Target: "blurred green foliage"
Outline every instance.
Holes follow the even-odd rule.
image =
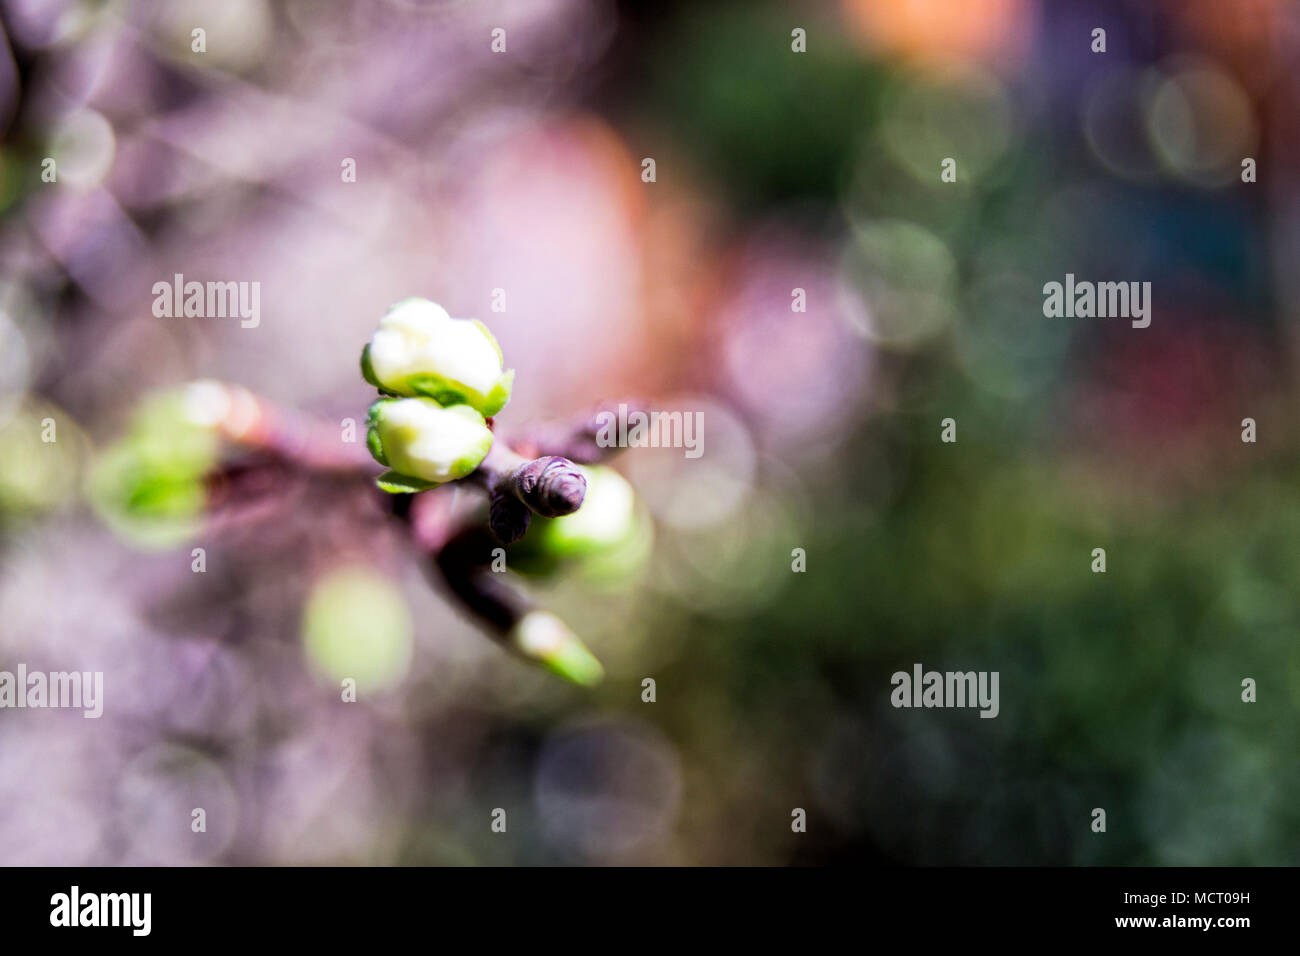
[[[816,56],[791,55],[791,18],[776,6],[691,5],[664,28],[654,55],[648,61],[644,107],[660,117],[671,117],[673,137],[684,154],[741,208],[757,209],[789,199],[810,198],[832,201],[845,183],[863,131],[874,121],[882,91],[882,68],[863,59],[842,34],[818,32]]]
[[[87,490],[89,498],[104,521],[132,542],[145,547],[171,547],[190,536],[199,524],[207,498],[204,479],[217,461],[220,440],[211,428],[195,424],[187,417],[181,390],[163,390],[143,400],[133,414],[125,434],[99,454],[88,477]]]

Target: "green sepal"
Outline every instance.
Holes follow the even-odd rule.
[[[487,418],[499,413],[509,401],[514,379],[514,369],[501,373],[491,390],[485,395],[456,381],[445,378],[435,373],[420,373],[409,376],[402,382],[403,387],[418,397],[429,398],[446,408],[464,404]]]
[[[512,391],[515,373],[514,368],[503,372],[485,398],[482,413],[486,417],[492,417],[499,413],[506,405],[510,399]]]
[[[402,384],[416,396],[431,399],[444,407],[463,404],[478,409],[482,397],[475,391],[434,373],[417,373],[407,377]]]
[[[363,348],[360,361],[361,370],[364,380],[368,383],[382,391],[383,387],[379,382],[373,370],[370,359],[370,346],[368,342]]]
[[[372,426],[377,424],[379,416],[379,410],[381,406],[393,401],[400,399],[397,395],[392,397],[382,397],[374,402],[368,407],[367,414],[367,425]]]
[[[383,449],[377,426],[379,417],[379,410],[381,406],[397,399],[384,397],[377,400],[369,406],[367,414],[367,434],[366,441],[368,449],[377,462],[388,467],[389,463]]]
[[[367,431],[367,446],[374,459],[379,463],[386,466],[389,464],[384,452],[377,427],[371,425]]]
[[[413,494],[439,486],[434,482],[429,482],[412,476],[404,475],[391,470],[382,474],[375,479],[377,487],[381,490],[393,494]]]

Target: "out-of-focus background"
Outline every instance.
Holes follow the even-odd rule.
[[[1300,7],[1288,0],[849,0],[808,4],[469,0],[5,0],[0,18],[0,669],[103,670],[106,702],[99,721],[72,711],[0,710],[0,862],[8,864],[998,863],[1295,864],[1300,843],[1300,604],[1300,451],[1296,379],[1300,282]],[[358,375],[357,353],[388,304],[413,294],[490,323],[518,379],[501,427],[567,415],[625,393],[704,414],[704,456],[631,449],[617,461],[654,517],[654,551],[641,574],[614,587],[569,577],[541,593],[607,664],[603,686],[582,691],[505,655],[436,590],[387,524],[311,490],[222,535],[200,526],[165,544],[135,539],[87,503],[95,467],[154,390],[205,377],[236,382],[327,423],[363,417],[373,393]],[[918,662],[931,669],[1000,671],[1001,714],[891,708],[889,676]],[[1042,286],[1070,272],[1082,279],[1151,282],[1154,320],[1044,319]],[[153,283],[186,280],[260,282],[262,321],[155,317]],[[362,701],[340,704],[338,673],[359,675]],[[1244,677],[1258,680],[1258,703],[1240,701]],[[507,834],[490,831],[492,809],[508,811]],[[1109,815],[1104,836],[1089,829],[1094,807]],[[940,442],[940,420],[951,417],[959,441]],[[1095,547],[1107,549],[1107,573],[1090,571]],[[807,833],[791,832],[792,809],[807,811]]]

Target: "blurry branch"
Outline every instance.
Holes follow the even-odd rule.
[[[369,488],[375,465],[362,444],[342,441],[342,429],[295,414],[237,385],[206,380],[189,385],[184,396],[185,412],[192,423],[209,427],[222,439],[244,453],[220,464],[204,478],[208,527],[218,532],[259,520],[297,497],[306,484],[314,479],[355,480],[356,488]]]
[[[597,683],[603,675],[603,668],[578,637],[556,615],[534,608],[522,594],[505,583],[504,577],[492,570],[494,555],[501,547],[491,532],[481,526],[468,525],[462,528],[447,540],[431,557],[449,592],[487,628],[492,635],[509,650],[579,684],[589,685]]]
[[[202,382],[191,386],[187,399],[190,415],[198,423],[210,425],[226,440],[238,446],[265,453],[292,467],[311,472],[351,472],[368,475],[374,472],[374,463],[363,443],[342,441],[341,428],[305,418],[266,400],[241,387],[217,382]]]
[[[594,408],[588,413],[567,422],[542,424],[515,440],[514,445],[519,451],[532,457],[543,456],[558,456],[583,465],[603,462],[621,449],[616,446],[603,446],[597,442],[605,416],[615,415],[618,406],[626,406],[628,416],[644,409],[644,402],[624,398],[621,402],[610,402]]]
[[[296,497],[298,487],[304,482],[304,478],[285,466],[283,462],[271,459],[249,458],[221,465],[204,478],[206,520],[208,528],[219,533],[257,520],[278,508],[288,499]]]
[[[489,627],[498,639],[504,639],[532,608],[519,592],[505,584],[502,576],[490,570],[494,552],[500,546],[491,533],[483,527],[470,525],[462,528],[445,542],[432,556],[432,562],[450,591],[468,610]]]

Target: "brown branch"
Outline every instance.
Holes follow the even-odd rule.
[[[519,592],[504,583],[503,576],[490,570],[494,550],[501,546],[486,528],[469,526],[452,536],[433,556],[433,561],[447,587],[464,606],[489,627],[499,640],[503,640],[533,607]]]
[[[376,466],[363,441],[344,442],[340,428],[292,412],[239,386],[213,382],[192,386],[206,390],[197,394],[198,415],[208,419],[222,437],[234,444],[252,450],[263,451],[305,471],[376,473]]]
[[[619,402],[607,402],[566,422],[539,425],[517,439],[514,444],[518,451],[529,457],[558,456],[582,465],[602,463],[622,449],[616,445],[601,445],[598,438],[605,416],[616,415],[620,405],[625,406],[628,415],[644,409],[645,403],[638,400],[625,399]]]
[[[447,588],[490,632],[508,650],[578,684],[593,685],[603,678],[603,667],[563,621],[551,613],[537,609],[521,594],[505,582],[504,575],[491,569],[494,553],[500,546],[489,531],[481,526],[469,526],[452,536],[433,556],[433,562]]]

